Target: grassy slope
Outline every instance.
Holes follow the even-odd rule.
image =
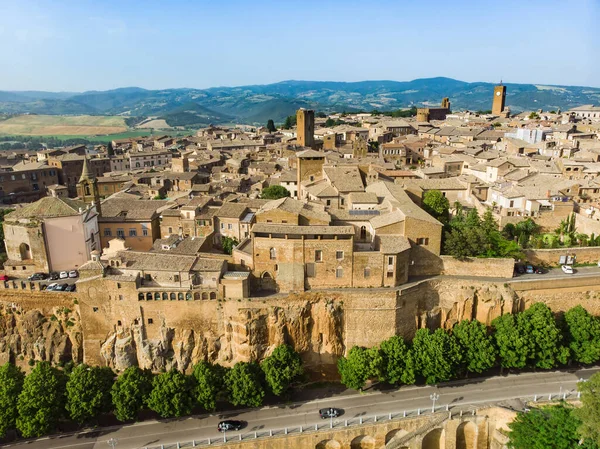
[[[11,135],[62,135],[77,136],[101,134],[112,134],[128,131],[123,117],[111,116],[62,116],[40,115],[21,115],[4,120],[0,122],[0,134]]]

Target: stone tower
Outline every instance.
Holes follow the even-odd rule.
[[[500,115],[504,112],[505,106],[506,87],[501,83],[494,87],[494,93],[492,109],[492,115]]]
[[[97,180],[89,166],[87,157],[85,157],[81,176],[77,185],[77,193],[79,198],[86,203],[93,203],[96,207],[97,214],[101,216],[101,208],[99,191],[97,184]]]
[[[301,108],[297,112],[296,116],[297,128],[297,141],[298,145],[303,146],[314,148],[314,111]]]
[[[325,154],[312,150],[306,150],[297,153],[297,173],[298,195],[298,199],[303,199],[303,189],[302,182],[312,182],[322,178],[323,176],[322,171],[325,160]]]
[[[449,113],[451,109],[451,106],[450,101],[448,97],[444,97],[441,104],[441,108],[447,108]]]

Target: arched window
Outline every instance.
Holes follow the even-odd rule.
[[[211,292],[210,295],[210,299],[212,300],[216,299],[216,294],[215,292]]]
[[[336,278],[342,278],[343,276],[343,269],[342,267],[338,267],[336,270]]]
[[[161,298],[161,296],[159,292],[156,292],[154,295],[154,300],[160,300]]]
[[[146,300],[151,301],[153,298],[152,293],[148,292],[146,295]]]
[[[175,293],[171,293],[170,296],[170,300],[176,300],[176,295]]]
[[[195,294],[194,292],[194,300],[199,300],[200,298],[200,294],[196,292]]]
[[[275,248],[270,248],[269,253],[270,251],[270,258],[271,260],[275,260],[276,258],[276,252]]]
[[[165,292],[163,292],[162,295],[162,300],[168,300],[168,294]]]
[[[369,278],[371,273],[371,269],[369,267],[365,267],[364,270],[364,278],[367,279]]]
[[[360,233],[360,238],[361,240],[365,240],[367,235],[366,226],[363,225],[361,228]]]
[[[186,295],[186,300],[192,300],[192,296],[191,292],[187,292]]]
[[[89,184],[88,186],[86,183],[85,188],[85,195],[89,195],[87,196],[91,195]]]
[[[184,300],[184,296],[183,293],[179,292],[181,293],[178,293],[178,300]]]
[[[209,298],[209,296],[207,292],[203,292],[202,295],[202,300],[208,300]]]
[[[144,295],[143,293],[139,293],[138,296],[138,300],[139,300],[143,301],[144,299]]]
[[[21,260],[27,260],[32,259],[31,250],[29,245],[25,243],[21,243],[20,247],[19,248],[20,252]]]

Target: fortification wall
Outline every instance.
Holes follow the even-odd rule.
[[[464,261],[458,260],[451,256],[440,256],[443,263],[443,269],[442,274],[447,275],[466,275],[484,278],[488,277],[497,278],[512,278],[514,270],[514,259],[510,258],[494,258],[478,259],[470,258]]]
[[[526,259],[530,262],[536,264],[558,265],[559,257],[565,255],[577,255],[577,263],[597,263],[600,259],[600,247],[577,247],[575,248],[540,249],[531,249],[525,250]]]

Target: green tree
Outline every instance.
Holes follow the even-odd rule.
[[[528,339],[520,334],[515,315],[509,314],[505,314],[492,321],[492,325],[495,329],[494,338],[500,359],[501,366],[504,368],[525,368],[529,355]]]
[[[39,362],[25,379],[17,403],[18,417],[16,423],[18,430],[24,438],[43,436],[54,431],[64,408],[64,402],[65,380],[61,372],[54,368],[47,362]]]
[[[411,384],[415,383],[415,379],[414,364],[412,352],[401,336],[396,335],[380,343],[379,354],[382,358],[380,380],[396,386],[401,383],[406,384]]]
[[[447,223],[450,206],[449,200],[443,195],[441,191],[437,190],[429,190],[425,192],[423,199],[423,208],[431,215],[435,218],[444,223]]]
[[[579,382],[577,385],[578,390],[581,394],[581,407],[573,411],[574,415],[581,421],[578,431],[585,440],[600,445],[600,373],[596,373],[590,377],[589,381],[583,382]]]
[[[569,449],[581,447],[590,449],[596,446],[586,443],[579,447],[580,436],[578,430],[580,422],[569,406],[561,405],[533,409],[527,412],[518,413],[514,421],[508,425],[510,429],[508,447],[512,449]]]
[[[299,354],[289,345],[281,345],[276,347],[272,354],[261,363],[261,368],[264,373],[266,382],[275,396],[280,396],[287,392],[291,383],[303,374],[303,365]]]
[[[338,361],[338,372],[340,375],[342,384],[349,388],[357,390],[363,390],[367,380],[373,375],[372,354],[369,350],[363,347],[355,346],[351,348],[346,357],[341,357]]]
[[[296,116],[294,115],[290,116],[287,116],[283,126],[284,129],[292,129],[296,124]]]
[[[238,240],[234,238],[226,236],[223,236],[221,242],[224,253],[227,254],[231,255],[234,248],[236,246],[239,244]]]
[[[225,371],[221,366],[202,361],[194,366],[192,375],[195,380],[195,397],[198,404],[207,411],[211,412],[216,409],[216,401],[219,394],[224,389],[224,379]]]
[[[480,373],[489,369],[494,366],[497,356],[497,352],[491,337],[487,333],[486,325],[476,320],[471,321],[464,320],[453,328],[453,333],[461,349],[461,351],[467,371],[471,372]]]
[[[274,200],[282,198],[290,197],[290,193],[285,187],[278,185],[272,185],[267,187],[262,190],[260,195],[261,199],[265,199]]]
[[[565,319],[567,334],[567,339],[573,360],[580,363],[591,364],[600,360],[600,323],[598,319],[590,314],[579,304],[566,312],[564,317]]]
[[[0,438],[6,435],[7,430],[15,429],[17,416],[17,400],[22,389],[25,376],[21,369],[10,363],[6,363],[0,367]]]
[[[441,329],[437,329],[432,333],[427,329],[420,329],[416,332],[413,342],[413,355],[415,362],[415,371],[424,378],[427,384],[434,384],[452,379],[457,373],[458,368],[463,359],[458,345],[454,336]]]
[[[111,390],[114,378],[114,374],[110,368],[104,367],[90,367],[85,364],[80,364],[74,368],[66,384],[66,409],[71,419],[81,425],[96,418],[101,414],[109,411],[111,406]]]
[[[120,421],[127,421],[136,419],[139,413],[143,408],[152,390],[152,373],[148,370],[143,370],[136,366],[131,366],[124,371],[116,380],[111,389],[112,401],[115,416]]]
[[[194,386],[193,379],[175,369],[169,371],[155,376],[152,383],[152,390],[148,398],[147,403],[148,407],[164,418],[178,417],[191,414],[194,404],[194,396],[193,392]]]
[[[229,397],[229,401],[236,406],[241,405],[255,407],[262,405],[265,394],[265,390],[263,384],[263,374],[258,364],[253,362],[249,363],[245,362],[237,362],[234,366],[225,376],[225,382]]]
[[[569,349],[563,345],[563,338],[561,330],[557,326],[556,321],[551,311],[546,304],[540,302],[534,304],[529,308],[517,316],[519,330],[520,334],[526,336],[530,350],[529,356],[536,367],[546,369],[550,369],[560,364],[566,364],[569,357]]]
[[[276,128],[273,120],[271,119],[269,119],[267,123],[267,128],[270,133],[274,133],[276,130]]]
[[[328,118],[325,123],[324,126],[327,127],[332,127],[336,126],[336,121],[331,118]]]

